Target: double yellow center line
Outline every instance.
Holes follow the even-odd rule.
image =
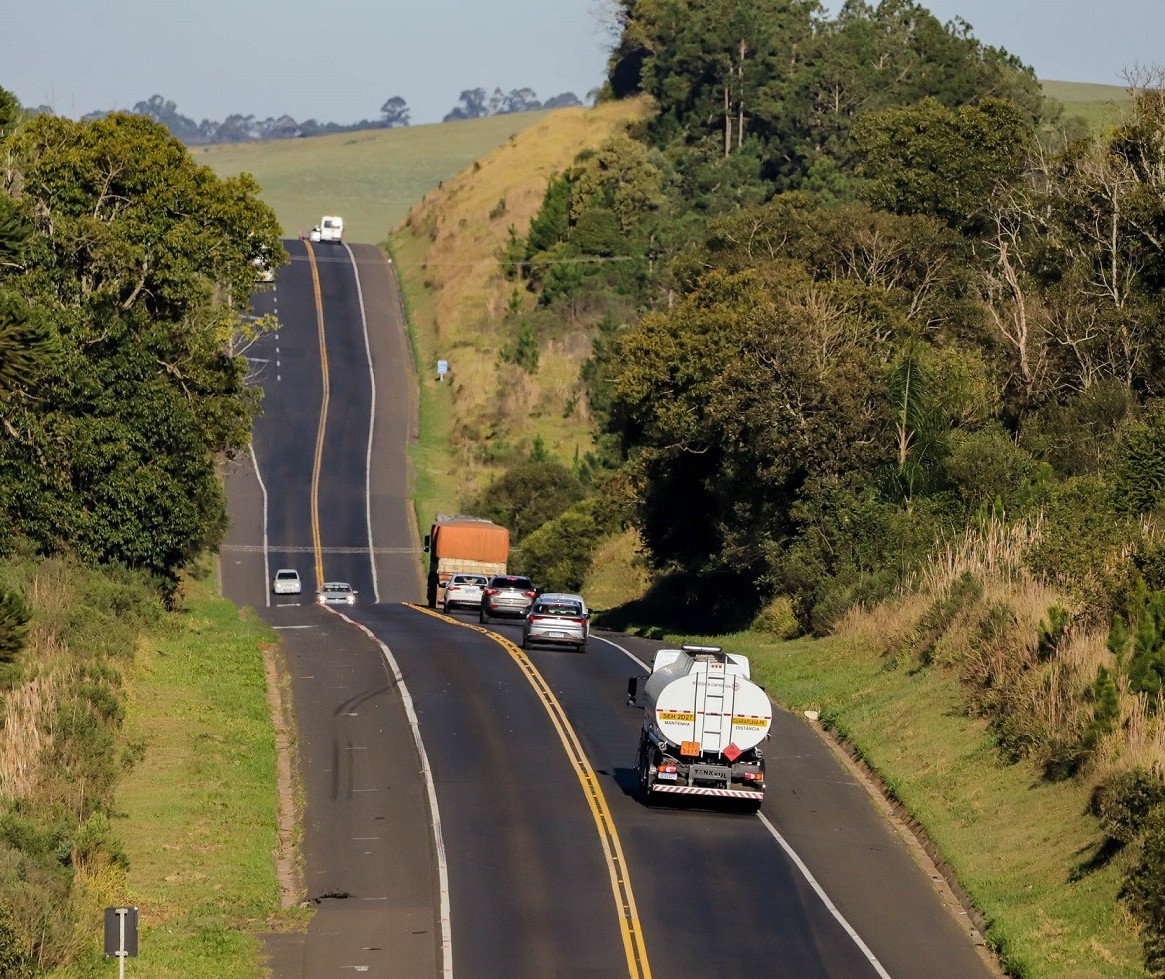
[[[528,656],[510,640],[487,629],[449,617],[424,606],[408,603],[414,609],[443,620],[480,632],[503,647],[521,670],[543,705],[562,743],[572,767],[578,777],[592,814],[608,869],[629,971],[630,979],[650,979],[651,971],[626,863],[617,831],[598,778],[586,757],[583,748],[564,711],[547,683]]]
[[[317,591],[323,586],[324,578],[319,512],[319,485],[330,393],[329,375],[325,339],[325,329],[322,296],[318,268],[310,241],[304,241],[310,265],[317,316],[317,326],[322,378],[322,402],[318,426],[312,475],[310,502],[310,512]]]

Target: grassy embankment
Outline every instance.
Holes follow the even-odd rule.
[[[518,461],[539,436],[553,456],[569,465],[576,451],[583,454],[593,445],[593,423],[587,412],[578,369],[591,350],[591,334],[568,330],[544,340],[536,374],[499,360],[499,351],[507,339],[497,325],[516,288],[498,275],[498,259],[511,225],[523,235],[542,202],[549,177],[569,167],[581,149],[598,146],[607,135],[644,116],[645,104],[625,101],[588,109],[561,109],[513,138],[424,197],[390,239],[410,311],[410,324],[421,377],[420,440],[412,459],[418,476],[414,501],[420,526],[427,527],[436,511],[452,511],[502,469],[500,463]],[[447,359],[451,371],[443,382],[436,381],[436,360]],[[529,305],[530,297],[518,293],[518,300]]]
[[[135,966],[154,979],[184,979],[191,975],[250,978],[260,975],[260,933],[294,924],[308,912],[282,908],[273,855],[277,847],[276,745],[263,651],[277,641],[270,629],[253,615],[240,616],[234,605],[209,593],[204,583],[187,586],[186,611],[171,616],[166,631],[140,642],[131,677],[126,733],[145,744],[144,758],[125,778],[116,798],[123,816],[114,823],[130,858],[124,897],[141,909],[141,957]]]
[[[139,955],[127,972],[159,979],[209,975],[248,979],[262,975],[259,934],[298,918],[299,911],[280,911],[281,895],[272,856],[278,838],[275,742],[263,651],[275,641],[271,630],[192,580],[184,585],[176,611],[164,612],[160,598],[145,582],[120,570],[86,570],[60,559],[13,558],[0,562],[0,583],[25,593],[32,617],[18,675],[9,674],[1,698],[5,736],[0,747],[0,882],[17,948],[55,979],[108,976],[113,964],[101,958],[103,907],[129,904],[140,908]]]

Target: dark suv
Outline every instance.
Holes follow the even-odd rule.
[[[531,580],[525,577],[512,575],[493,576],[482,591],[482,597],[480,609],[480,623],[487,624],[492,616],[513,616],[524,619],[537,595],[536,590]]]

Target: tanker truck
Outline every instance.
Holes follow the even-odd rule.
[[[658,649],[649,677],[630,677],[628,684],[628,704],[644,709],[637,761],[640,795],[648,805],[661,794],[708,796],[742,801],[751,808],[759,809],[764,796],[765,763],[760,745],[768,736],[772,720],[772,706],[764,690],[751,682],[748,658],[714,646],[684,645],[678,649]]]
[[[484,518],[466,515],[437,514],[429,534],[424,539],[424,549],[429,555],[427,582],[427,603],[432,609],[442,604],[447,583],[452,575],[459,572],[474,573],[488,577],[506,574],[509,548],[509,530]]]

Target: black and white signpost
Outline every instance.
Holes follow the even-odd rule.
[[[138,907],[110,907],[105,909],[104,918],[104,953],[106,957],[117,957],[119,964],[118,979],[124,979],[126,958],[138,956]]]

